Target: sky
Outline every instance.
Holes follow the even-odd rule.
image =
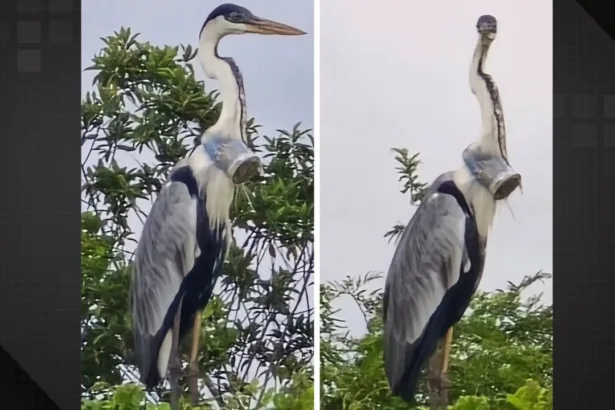
[[[397,222],[407,223],[414,212],[408,197],[400,194],[391,147],[401,147],[421,154],[420,178],[429,184],[435,177],[461,165],[461,151],[479,136],[480,118],[478,103],[469,88],[469,65],[477,39],[475,24],[481,14],[492,14],[499,20],[498,36],[491,49],[487,69],[499,87],[506,119],[509,160],[523,178],[523,194],[517,192],[508,200],[514,216],[505,205],[499,209],[488,243],[486,263],[480,288],[487,290],[504,288],[509,280],[517,284],[524,276],[542,270],[552,272],[552,4],[527,0],[500,2],[484,0],[449,1],[406,2],[379,0],[377,8],[372,0],[321,1],[320,38],[320,281],[333,281],[374,271],[387,272],[395,247],[382,236]],[[345,300],[338,305],[354,333],[364,331],[363,319],[351,301]],[[552,300],[551,282],[542,287],[546,303]]]
[[[284,0],[253,0],[237,4],[247,6],[255,15],[289,24],[307,31],[308,35],[296,37],[247,35],[239,36],[228,36],[222,40],[219,48],[221,56],[233,56],[243,74],[249,115],[254,116],[266,130],[287,129],[300,121],[307,127],[313,127],[313,3],[309,1],[297,2],[290,8]],[[198,35],[204,21],[213,8],[222,2],[206,2],[194,0],[182,0],[173,7],[172,3],[141,0],[120,1],[110,0],[102,2],[84,2],[82,6],[82,64],[84,68],[91,65],[91,59],[104,46],[100,38],[113,34],[123,26],[141,34],[140,39],[158,45],[190,44],[194,47],[198,47]],[[90,90],[95,72],[83,72],[82,81],[82,94]],[[206,79],[200,68],[195,66],[198,80]],[[217,88],[217,83],[207,79],[206,86]]]

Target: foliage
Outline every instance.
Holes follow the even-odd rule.
[[[105,392],[105,398],[98,400],[87,399],[82,402],[81,410],[142,410],[145,406],[145,410],[170,410],[169,403],[146,403],[146,394],[141,385],[131,383],[117,386],[112,386],[101,383],[92,389],[93,393],[101,390]],[[296,373],[288,386],[276,391],[272,388],[265,390],[259,405],[254,409],[261,409],[272,408],[290,410],[310,410],[314,408],[313,393],[313,380],[304,373]],[[225,404],[225,409],[232,410],[246,409],[242,403],[250,399],[249,395],[238,394],[229,398]],[[193,407],[183,398],[179,406],[184,410],[209,410],[217,408],[213,400],[203,401],[199,407]]]
[[[403,195],[407,193],[410,197],[411,205],[421,201],[426,193],[427,184],[420,182],[417,175],[418,167],[421,163],[418,153],[410,155],[408,150],[403,148],[394,148],[395,160],[398,165],[396,169],[399,175],[399,182],[403,183],[402,187],[400,191]],[[389,242],[399,236],[405,227],[405,224],[397,223],[392,229],[384,234],[384,238],[389,238]]]
[[[535,282],[550,279],[550,274],[539,272],[526,278],[519,284],[509,284],[507,289],[490,293],[479,291],[473,299],[467,313],[455,327],[448,375],[451,385],[449,396],[452,403],[448,408],[456,410],[511,409],[522,410],[546,410],[552,408],[552,307],[540,303],[540,295],[527,297],[528,288]],[[370,273],[357,277],[347,277],[344,281],[321,284],[320,295],[320,313],[321,329],[320,360],[321,410],[398,410],[410,408],[399,397],[392,397],[384,371],[382,329],[382,289],[374,285],[378,281],[382,282],[382,274]],[[415,199],[424,196],[425,185],[418,182],[415,174],[419,161],[417,155],[410,156],[406,150],[396,150],[403,187],[402,193],[411,192]],[[354,300],[366,322],[367,333],[356,338],[337,317],[336,302],[342,297]],[[424,379],[418,389],[416,409],[427,409],[428,390]],[[399,223],[400,228],[387,232],[386,237],[394,240],[405,226]]]
[[[204,130],[217,119],[220,107],[215,90],[205,94],[203,84],[195,79],[192,60],[196,53],[191,47],[159,47],[141,41],[126,28],[103,40],[104,46],[88,69],[96,72],[92,91],[87,93],[82,103],[82,175],[84,211],[82,215],[82,386],[84,397],[98,400],[84,405],[88,408],[114,408],[113,401],[124,403],[118,407],[129,409],[127,402],[141,400],[144,393],[135,387],[114,387],[138,377],[132,361],[133,347],[128,295],[131,258],[143,222],[171,167],[191,150]],[[203,316],[199,363],[203,401],[214,395],[216,405],[228,407],[233,400],[252,406],[270,389],[269,399],[303,404],[311,386],[303,379],[310,379],[313,353],[313,310],[310,299],[313,276],[314,145],[311,130],[302,130],[298,124],[290,131],[278,130],[275,137],[263,136],[252,118],[248,125],[248,144],[265,162],[263,175],[239,188],[230,214],[236,234],[219,285]],[[155,403],[167,393],[165,388],[146,398]]]

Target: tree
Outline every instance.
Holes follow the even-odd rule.
[[[88,69],[96,71],[92,92],[87,93],[82,104],[82,174],[84,211],[82,215],[82,386],[85,408],[113,408],[113,400],[123,402],[146,400],[153,403],[166,400],[166,388],[146,397],[139,387],[116,387],[136,379],[128,298],[132,253],[145,217],[170,168],[194,147],[203,130],[215,122],[220,110],[216,91],[204,92],[204,85],[195,79],[192,61],[196,54],[190,46],[160,47],[138,40],[138,35],[125,28],[103,39],[104,46]],[[275,137],[261,135],[253,119],[248,124],[248,145],[264,159],[264,174],[238,189],[230,212],[235,235],[218,288],[203,315],[199,362],[201,382],[198,400],[202,407],[261,408],[274,400],[286,400],[298,409],[313,408],[306,397],[311,389],[314,323],[312,301],[314,255],[313,240],[313,138],[310,130],[302,130],[299,123],[290,131],[278,130]]]
[[[450,399],[453,404],[447,408],[458,410],[489,410],[493,409],[542,410],[552,409],[552,307],[541,303],[540,295],[527,298],[525,293],[534,282],[550,279],[550,274],[539,272],[526,277],[520,284],[510,284],[507,289],[490,293],[478,292],[473,299],[467,313],[455,327],[449,375],[451,382]],[[371,290],[373,281],[383,278],[380,273],[370,273],[357,277],[347,277],[344,281],[321,284],[320,295],[321,351],[321,409],[326,410],[348,410],[409,409],[408,405],[400,399],[392,396],[384,371],[383,350],[382,289]],[[424,194],[425,184],[419,182],[416,176],[419,163],[418,154],[412,156],[404,149],[395,150],[403,193],[410,193],[414,200],[420,200]],[[336,316],[335,302],[343,295],[349,296],[355,301],[366,321],[367,334],[354,338]],[[424,380],[418,390],[416,409],[427,409],[429,391]],[[394,241],[404,228],[404,224],[397,224],[384,235]]]
[[[298,374],[289,385],[280,389],[267,389],[261,400],[261,408],[271,408],[293,410],[314,409],[313,380],[303,374]],[[135,384],[125,384],[111,388],[111,394],[106,394],[103,400],[84,400],[82,404],[82,410],[143,410],[143,402],[147,400],[145,393],[141,387]],[[244,409],[242,402],[245,398],[235,395],[226,400],[225,409]],[[181,409],[204,410],[214,408],[211,402],[203,401],[199,407],[193,407],[183,398],[180,403]],[[170,404],[163,402],[161,403],[146,403],[146,410],[170,410]]]

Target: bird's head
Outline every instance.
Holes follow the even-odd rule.
[[[497,21],[495,17],[491,15],[483,15],[479,17],[476,25],[480,38],[488,41],[492,41],[496,38],[497,32]]]
[[[302,35],[307,33],[291,26],[262,18],[256,16],[246,8],[233,4],[227,3],[219,6],[214,9],[207,18],[202,28],[201,35],[207,27],[216,32],[221,36],[229,34],[239,34],[252,33],[266,35]]]

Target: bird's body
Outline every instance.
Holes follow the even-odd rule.
[[[192,153],[173,168],[153,205],[144,226],[135,255],[131,293],[136,364],[143,382],[149,390],[159,384],[169,371],[172,388],[172,409],[177,408],[179,391],[178,382],[181,371],[178,343],[197,325],[196,333],[200,332],[200,312],[209,302],[218,277],[222,274],[222,268],[232,235],[229,213],[236,185],[248,181],[259,172],[261,161],[245,144],[247,117],[242,75],[232,59],[220,57],[218,53],[218,43],[225,35],[247,33],[297,35],[306,33],[289,26],[256,17],[245,8],[231,4],[223,4],[212,11],[200,31],[198,58],[207,76],[218,81],[222,103],[222,109],[218,121],[204,132],[198,145]],[[198,333],[192,342],[191,369],[196,371],[198,339]]]
[[[476,95],[481,107],[482,129],[480,138],[462,153],[463,164],[456,170],[442,174],[430,185],[422,202],[401,235],[388,272],[383,300],[385,369],[392,391],[409,402],[414,402],[414,395],[423,365],[434,353],[439,342],[462,317],[478,287],[484,268],[488,235],[495,216],[497,200],[507,198],[520,184],[520,175],[514,172],[508,163],[503,115],[497,89],[489,76],[483,72],[483,66],[489,46],[495,37],[496,27],[495,18],[483,15],[478,22],[479,42],[471,63],[470,80],[472,92]]]
[[[486,234],[492,221],[495,210],[495,200],[487,190],[468,178],[470,171],[463,167],[458,170],[440,176],[429,188],[426,196],[402,234],[390,267],[385,288],[384,301],[385,339],[386,368],[393,392],[403,395],[411,391],[409,400],[415,389],[422,366],[433,354],[439,341],[450,327],[459,321],[468,306],[482,275],[485,260]],[[474,191],[476,196],[468,196],[468,191]],[[475,198],[470,203],[468,197]]]
[[[136,253],[134,272],[133,292],[139,290],[139,294],[134,298],[143,302],[134,305],[134,320],[141,325],[135,329],[137,360],[142,380],[150,390],[165,377],[171,351],[173,321],[181,301],[180,329],[179,334],[180,341],[191,330],[196,312],[204,308],[210,298],[225,257],[231,235],[229,208],[234,194],[234,185],[229,177],[213,163],[203,146],[199,146],[188,158],[182,161],[173,169],[155,202],[144,227]]]

